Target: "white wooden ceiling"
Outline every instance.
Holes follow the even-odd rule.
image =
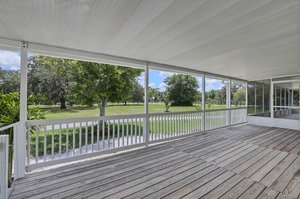
[[[251,80],[300,73],[300,0],[21,0],[0,0],[0,37],[68,48],[108,54],[178,66]]]

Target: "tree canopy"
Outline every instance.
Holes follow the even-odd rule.
[[[168,95],[168,99],[171,101],[173,106],[191,106],[197,99],[198,94],[197,96],[198,90],[197,92],[198,87],[198,83],[196,78],[192,76],[188,75],[178,74],[172,74],[174,75],[168,77],[163,81],[166,85],[166,91]]]

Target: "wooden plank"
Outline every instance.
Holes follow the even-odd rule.
[[[225,193],[236,185],[244,179],[242,176],[238,175],[235,175],[232,177],[224,183],[221,184],[221,185],[214,189],[203,197],[201,198],[203,199],[207,199],[218,198],[225,194]]]
[[[250,177],[253,181],[254,180],[258,182],[266,175],[285,158],[288,154],[287,152],[280,152],[277,156],[270,161],[258,170]]]
[[[274,199],[278,196],[279,192],[269,188],[267,188],[256,198],[259,199]]]
[[[245,179],[243,180],[227,192],[221,197],[219,198],[222,199],[230,199],[237,198],[241,195],[250,187],[251,187],[254,182],[253,181],[248,179]]]
[[[204,177],[209,174],[215,172],[213,173],[217,172],[219,173],[225,171],[213,165],[212,165],[199,172],[198,172],[194,174],[180,180],[172,184],[170,184],[163,188],[157,191],[154,191],[147,195],[146,198],[161,198],[170,194],[176,190],[177,190],[183,187],[188,186],[188,184],[197,180],[200,180],[200,182],[204,183],[206,182]]]
[[[172,190],[173,192],[162,198],[171,199],[176,198],[180,198],[186,195],[196,189],[209,182],[219,176],[226,172],[224,169],[220,168],[218,168],[218,169],[196,180],[191,182],[185,186],[181,188],[176,190],[177,189]]]
[[[287,195],[291,198],[296,198],[300,197],[300,168],[299,168],[296,173],[295,173],[293,178],[286,188],[285,189],[283,193]]]
[[[263,151],[264,150],[266,149],[262,147],[260,147],[258,148],[245,156],[242,157],[233,162],[232,162],[224,167],[225,168],[228,170],[232,170],[240,165],[251,158],[255,157],[257,155]]]
[[[281,152],[278,151],[273,151],[267,155],[254,164],[249,167],[244,171],[240,174],[246,177],[250,177],[253,174],[259,169],[262,167],[274,158]]]
[[[290,154],[282,161],[269,173],[259,182],[263,184],[266,186],[271,186],[272,183],[286,170],[289,166],[298,156],[293,154]]]
[[[262,192],[266,187],[262,185],[259,183],[254,183],[251,187],[244,192],[239,198],[240,199],[253,199],[257,198],[258,194],[259,196],[261,192],[262,194]]]
[[[296,174],[300,167],[300,156],[298,156],[294,162],[285,170],[282,174],[271,186],[271,188],[280,192],[283,192],[285,188],[286,188],[293,178],[295,174]]]
[[[258,148],[258,146],[252,146],[248,148],[247,149],[240,152],[241,153],[236,154],[233,156],[218,163],[218,166],[223,167],[224,167],[229,164],[235,161],[244,156],[247,156],[249,153]]]
[[[241,149],[241,150],[245,148],[245,144],[243,143],[241,143],[237,145],[226,150],[223,150],[223,151],[216,154],[212,156],[211,155],[208,157],[206,157],[206,161],[213,161],[219,158],[229,154],[230,155],[232,151],[237,151],[235,150]]]
[[[188,194],[183,197],[184,198],[200,198],[218,186],[223,183],[227,180],[233,176],[234,176],[234,173],[229,171],[226,172],[212,180],[204,185],[200,187]]]

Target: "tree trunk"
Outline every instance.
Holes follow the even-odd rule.
[[[100,105],[100,116],[105,116],[105,110],[107,101],[107,97],[103,97],[101,102]]]
[[[60,100],[60,109],[66,109],[66,99],[63,97],[61,97]]]

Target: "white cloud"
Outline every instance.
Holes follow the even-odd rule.
[[[144,76],[144,72],[143,71],[139,77],[137,77],[137,79],[138,83],[142,86],[144,86],[145,82]]]
[[[162,82],[162,83],[159,84],[159,89],[162,93],[163,92],[166,90],[166,84]]]
[[[214,79],[206,78],[205,81],[206,84],[212,84],[217,82],[221,80]]]
[[[155,83],[149,83],[149,87],[155,88],[153,87],[155,87]]]
[[[11,70],[16,70],[20,69],[20,57],[19,53],[15,52],[7,51],[0,51],[0,66],[4,68],[4,69]]]
[[[174,73],[164,71],[160,71],[159,75],[164,78],[166,78],[172,75]]]

